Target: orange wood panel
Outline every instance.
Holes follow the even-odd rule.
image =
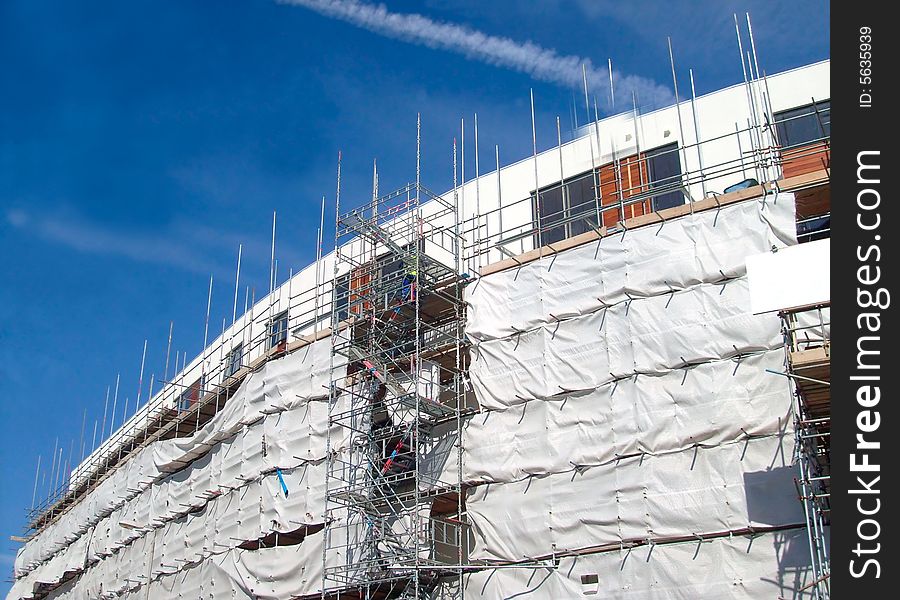
[[[614,164],[608,164],[600,167],[600,188],[601,206],[618,205],[618,189]],[[607,210],[602,213],[602,225],[608,227],[614,227],[619,219],[618,210]]]
[[[641,154],[628,156],[620,160],[621,192],[624,199],[640,194],[647,191],[649,180],[645,156]],[[619,195],[620,191],[614,162],[600,167],[600,184],[601,206],[617,205],[620,199]],[[646,200],[638,203],[627,205],[624,212],[625,220],[651,212],[650,201]],[[608,210],[603,213],[603,226],[612,227],[621,219],[618,210]]]
[[[365,297],[370,292],[369,288],[372,278],[370,267],[360,267],[354,271],[350,278],[350,298],[351,312],[358,315],[362,314],[363,310],[369,310],[371,307],[371,303],[367,301],[360,304],[355,304],[360,299]]]
[[[785,178],[806,174],[830,168],[830,144],[826,141],[821,141],[783,151],[781,156],[783,176]]]

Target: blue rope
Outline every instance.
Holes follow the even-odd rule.
[[[289,497],[289,492],[283,477],[282,472],[280,468],[276,468],[276,473],[285,497]]]

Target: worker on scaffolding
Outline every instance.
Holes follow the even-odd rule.
[[[402,303],[415,301],[416,297],[417,267],[418,259],[415,257],[415,262],[409,267],[407,269],[402,281],[401,303]]]
[[[403,315],[403,306],[416,300],[418,292],[417,288],[418,278],[418,256],[413,256],[410,263],[400,259],[400,268],[404,271],[399,287],[394,289],[390,303],[391,307],[385,316],[383,321],[395,324],[389,329],[393,342],[390,352],[399,355],[407,354],[410,348],[414,347],[415,339],[408,339],[412,332],[409,328],[411,324]]]
[[[401,311],[401,306],[416,299],[417,267],[418,260],[415,258],[413,264],[408,265],[403,260],[397,261],[400,263],[400,267],[404,272],[398,288],[395,288],[391,296],[390,304],[393,308],[394,315],[399,315]]]

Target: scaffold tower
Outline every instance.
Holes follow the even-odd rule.
[[[326,531],[323,597],[386,598],[428,598],[440,581],[462,577],[465,502],[462,495],[460,430],[466,407],[463,375],[465,364],[463,285],[467,279],[459,274],[460,249],[456,199],[433,195],[420,184],[418,180],[342,215],[338,199],[332,338],[332,379],[329,403],[328,463],[326,479]]]
[[[827,534],[831,524],[830,439],[831,422],[830,399],[830,302],[793,308],[780,313],[785,341],[787,372],[792,381],[795,400],[796,460],[800,474],[796,479],[799,496],[804,508],[813,570],[813,581],[810,585],[813,598],[823,600],[830,598],[830,573],[829,544]]]

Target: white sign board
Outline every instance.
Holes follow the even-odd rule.
[[[779,249],[775,252],[769,252],[748,257],[746,262],[750,293],[751,311],[757,314],[830,301],[830,239],[826,239]]]

